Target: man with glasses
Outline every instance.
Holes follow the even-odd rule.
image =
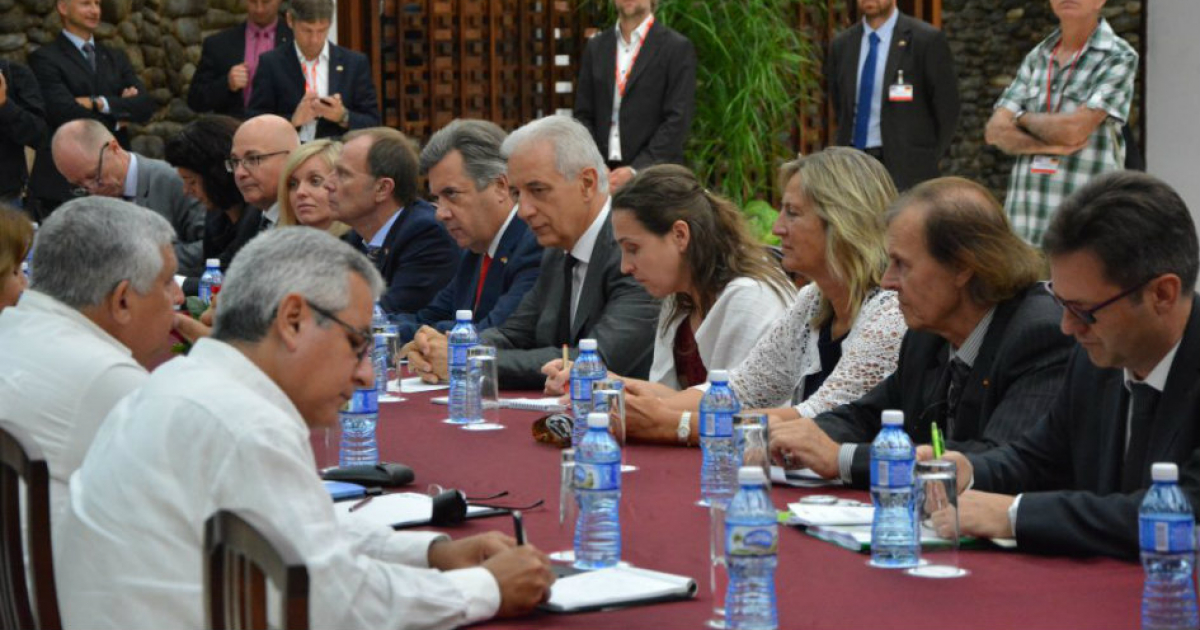
[[[789,467],[808,466],[825,478],[837,478],[859,487],[869,484],[869,445],[881,428],[881,412],[890,408],[905,411],[905,429],[916,443],[931,443],[932,425],[937,425],[952,449],[982,451],[1019,438],[1049,407],[1060,387],[1072,341],[1057,329],[1061,310],[1038,282],[1043,263],[1035,250],[1015,236],[1000,205],[984,187],[959,177],[924,181],[899,198],[888,212],[887,248],[891,262],[882,285],[896,291],[908,331],[903,341],[896,370],[863,397],[811,418],[771,422],[771,446],[776,458]]]
[[[1179,465],[1181,485],[1193,504],[1200,505],[1200,321],[1194,292],[1199,264],[1196,228],[1184,201],[1166,184],[1146,174],[1126,171],[1102,175],[1067,198],[1052,221],[1042,243],[1050,261],[1051,289],[1064,308],[1060,328],[1079,342],[1069,361],[1061,392],[1050,409],[1029,431],[1012,443],[984,453],[949,454],[958,463],[960,488],[973,481],[973,489],[959,498],[963,534],[1015,538],[1020,549],[1034,552],[1079,555],[1101,554],[1136,559],[1138,551],[1138,508],[1150,483],[1150,468],[1154,462],[1173,462]]]
[[[553,578],[546,555],[497,532],[452,541],[434,532],[398,532],[360,519],[338,519],[315,468],[309,440],[310,429],[336,424],[339,408],[374,377],[368,355],[373,302],[385,285],[365,256],[322,231],[301,227],[269,232],[248,244],[236,257],[226,277],[211,338],[200,340],[187,356],[158,368],[140,391],[126,398],[106,419],[104,429],[71,482],[71,505],[56,538],[56,571],[64,628],[199,627],[205,625],[202,559],[205,520],[217,510],[231,510],[278,533],[298,552],[310,575],[309,611],[313,628],[451,628],[485,619],[527,613],[547,596]]]
[[[184,276],[198,276],[204,271],[203,240],[205,225],[205,212],[201,202],[183,192],[183,183],[176,170],[166,162],[146,157],[124,149],[104,125],[92,119],[78,119],[62,125],[55,133],[51,142],[52,155],[56,166],[73,188],[75,196],[93,195],[120,198],[157,212],[170,222],[176,233],[175,253],[178,261],[179,273]]]
[[[278,203],[280,176],[288,154],[300,146],[298,133],[285,118],[268,114],[249,119],[240,126],[234,136],[229,157],[226,161],[226,168],[233,174],[235,182],[247,204],[260,210],[262,214],[260,229],[271,229],[279,219]]]

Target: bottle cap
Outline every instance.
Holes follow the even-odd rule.
[[[581,351],[595,351],[597,348],[597,341],[594,339],[582,339],[579,343],[579,347]]]
[[[766,479],[761,466],[742,466],[738,471],[737,477],[739,485],[765,485]]]
[[[473,318],[473,312],[468,309],[456,310],[456,321],[471,321]]]
[[[904,422],[904,414],[902,410],[886,410],[882,412],[882,424],[888,426],[903,426]]]
[[[607,428],[609,424],[609,417],[608,413],[594,412],[588,414],[587,422],[589,428]]]
[[[217,258],[207,258],[206,261],[206,267],[220,267],[220,260]]]
[[[726,383],[729,379],[727,370],[713,370],[709,372],[709,381],[712,383]]]
[[[1178,481],[1178,468],[1175,463],[1163,462],[1153,464],[1151,469],[1152,481],[1157,482],[1174,482]]]

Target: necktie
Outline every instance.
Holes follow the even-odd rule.
[[[267,231],[273,228],[274,224],[266,214],[262,214],[260,220],[259,231]]]
[[[1152,387],[1143,383],[1132,383],[1129,398],[1129,423],[1130,435],[1122,471],[1122,492],[1129,493],[1142,487],[1142,480],[1147,469],[1146,460],[1150,433],[1160,393]]]
[[[380,261],[380,252],[381,248],[376,246],[366,245],[366,256],[378,269]]]
[[[484,258],[481,260],[478,283],[474,303],[477,310],[485,281],[492,261],[492,256],[485,254]]]
[[[947,367],[948,373],[948,382],[946,394],[946,436],[952,436],[953,429],[958,407],[961,399],[966,380],[971,370],[970,366],[956,356],[949,363]]]
[[[574,344],[571,335],[571,305],[573,293],[573,270],[577,261],[572,254],[567,253],[564,260],[563,269],[563,300],[560,306],[560,310],[555,345],[565,343],[569,345]]]
[[[252,48],[246,52],[244,61],[247,69],[248,76],[248,80],[247,84],[243,90],[243,97],[244,105],[248,106],[251,97],[253,74],[256,68],[261,49],[261,41],[267,34],[260,30],[255,30],[251,38],[251,42]]]
[[[874,87],[879,37],[874,31],[869,37],[869,51],[862,69],[858,90],[858,95],[853,140],[853,146],[859,149],[867,149],[867,141]]]
[[[83,52],[93,73],[96,71],[96,54],[94,45],[90,42],[85,42],[82,47]]]

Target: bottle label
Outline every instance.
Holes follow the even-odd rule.
[[[450,347],[449,366],[462,367],[466,366],[467,360],[467,354],[471,345],[465,344],[452,344]]]
[[[582,490],[594,490],[599,491],[620,489],[620,482],[621,476],[619,463],[586,463],[576,462],[574,469],[574,488]]]
[[[599,379],[580,377],[573,377],[570,383],[572,401],[581,401],[590,403],[592,399],[592,390],[594,381]]]
[[[357,389],[350,400],[344,407],[344,411],[351,413],[378,413],[378,393],[376,389]]]
[[[1178,553],[1189,552],[1193,551],[1194,529],[1194,520],[1189,517],[1184,519],[1172,520],[1159,519],[1151,517],[1142,517],[1139,524],[1140,528],[1140,543],[1143,551],[1163,553]]]
[[[702,413],[701,418],[699,432],[702,437],[731,437],[733,434],[733,414],[728,412],[719,412],[715,413]]]
[[[895,488],[907,487],[911,488],[913,484],[913,460],[886,460],[878,459],[872,461],[870,484],[873,486]]]
[[[730,556],[764,556],[777,554],[778,546],[778,532],[777,525],[742,525],[726,524],[726,553]]]

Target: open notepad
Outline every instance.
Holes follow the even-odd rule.
[[[806,532],[815,537],[854,551],[869,551],[874,507],[870,506],[826,505],[817,505],[794,503],[788,505],[793,517],[792,523],[806,526]],[[920,529],[920,541],[922,547],[933,548],[949,546],[952,540],[940,536],[931,528],[923,524]],[[1015,539],[990,539],[991,544],[1004,548],[1016,548]],[[963,536],[959,541],[961,546],[978,546],[984,542],[979,539]]]
[[[593,571],[574,573],[558,579],[552,586],[550,600],[540,607],[546,610],[561,613],[582,612],[617,607],[687,599],[694,597],[697,587],[695,581],[688,577],[628,566],[619,566]]]
[[[415,493],[394,493],[374,497],[366,504],[351,512],[351,508],[358,502],[352,501],[342,501],[334,504],[335,513],[341,518],[350,518],[365,519],[376,524],[385,525],[396,529],[426,525],[430,523],[432,517],[433,503],[432,498],[426,495]],[[504,514],[506,510],[468,505],[466,519]]]
[[[537,411],[547,413],[555,413],[564,411],[567,407],[561,403],[558,397],[531,398],[525,397],[514,397],[512,398],[500,398],[500,407],[506,409]],[[444,396],[431,398],[431,403],[448,405],[448,397]]]

